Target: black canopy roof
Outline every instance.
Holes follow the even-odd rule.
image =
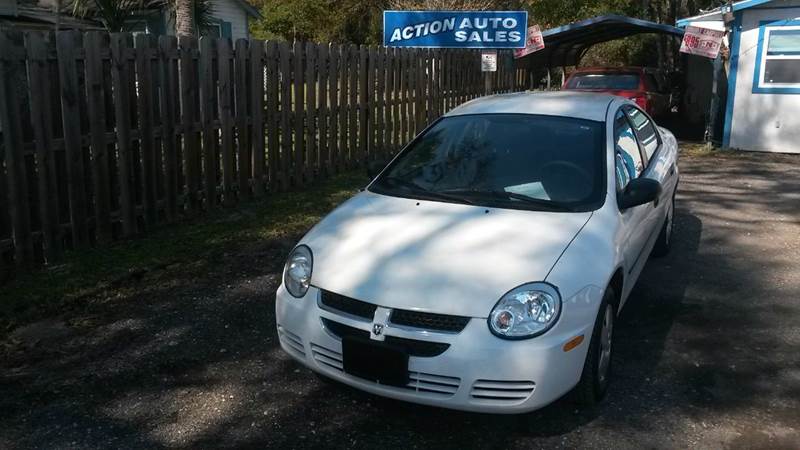
[[[520,67],[534,67],[545,68],[577,65],[582,57],[593,45],[638,34],[653,33],[672,35],[679,38],[683,36],[684,30],[669,25],[661,24],[619,15],[604,15],[544,31],[543,35],[545,46],[543,50],[528,55],[516,61]]]

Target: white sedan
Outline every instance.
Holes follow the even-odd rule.
[[[632,102],[610,95],[573,93],[518,93],[480,98],[452,110],[414,139],[364,190],[329,214],[301,240],[290,254],[276,300],[277,330],[284,351],[317,373],[374,394],[412,402],[462,410],[499,413],[520,413],[543,407],[571,391],[589,405],[605,396],[611,375],[614,323],[650,254],[663,254],[669,251],[678,178],[676,138],[658,126]]]

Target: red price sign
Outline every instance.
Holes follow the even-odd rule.
[[[525,48],[514,50],[514,58],[520,58],[545,48],[542,32],[537,24],[528,28],[527,32]]]
[[[684,53],[702,56],[714,59],[718,56],[724,34],[724,32],[716,30],[692,26],[688,26],[686,30],[680,51]]]

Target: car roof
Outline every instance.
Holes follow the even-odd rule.
[[[524,114],[569,117],[604,122],[609,105],[620,98],[609,94],[568,91],[561,91],[557,92],[522,92],[481,97],[463,104],[448,112],[444,117],[477,114]]]

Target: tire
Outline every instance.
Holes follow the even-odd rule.
[[[601,303],[595,323],[581,378],[575,390],[578,402],[583,406],[589,407],[598,404],[606,395],[612,374],[613,346],[613,330],[616,318],[616,309],[614,304],[615,294],[612,287],[608,287]]]
[[[655,257],[662,257],[667,255],[671,248],[674,231],[674,222],[675,200],[673,195],[667,212],[667,216],[661,231],[654,246],[651,254]]]

